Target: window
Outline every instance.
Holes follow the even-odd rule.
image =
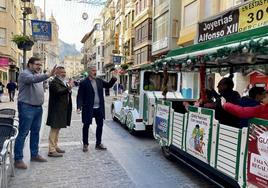
[[[142,10],[142,0],[139,0],[139,12],[143,11]]]
[[[144,0],[144,9],[146,9],[147,5],[147,0]]]
[[[164,76],[162,72],[158,73],[152,72],[145,72],[144,79],[144,83],[143,87],[145,91],[161,91],[163,83],[164,79],[163,81]],[[168,73],[168,76],[169,78],[167,86],[168,86],[168,90],[169,92],[173,92],[177,90],[177,80],[178,76],[177,73]]]
[[[100,29],[100,24],[96,24],[95,26],[95,30],[100,31],[101,27]]]
[[[104,57],[104,46],[102,46],[102,57]]]
[[[0,11],[5,11],[6,9],[6,0],[0,0]]]
[[[132,23],[134,20],[134,11],[132,11]]]
[[[179,31],[178,33],[179,27],[178,29],[179,25],[178,20],[174,19],[173,18],[172,29],[172,37],[178,37]]]
[[[11,6],[10,4],[11,8],[11,14],[14,19],[15,19],[16,13],[16,7],[14,1],[15,0],[11,0]]]
[[[98,46],[98,55],[100,55],[100,46]]]
[[[0,28],[0,45],[5,46],[6,44],[6,29],[4,28]]]
[[[184,7],[184,27],[192,25],[197,23],[199,16],[198,1],[193,1],[193,2]]]
[[[98,62],[98,70],[100,70],[100,62]]]
[[[220,3],[221,9],[222,11],[228,9],[232,7],[240,4],[249,0],[221,0],[221,5]]]
[[[139,11],[138,7],[139,9],[139,5],[140,4],[136,3],[136,8],[135,9],[136,13],[136,17],[138,15]]]
[[[154,37],[153,41],[155,42],[163,39],[167,37],[168,35],[168,15],[166,12],[165,14],[160,17],[159,17],[155,20],[154,29]]]

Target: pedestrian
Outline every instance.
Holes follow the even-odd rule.
[[[239,105],[240,100],[240,94],[236,91],[233,90],[234,86],[233,80],[231,78],[227,77],[222,79],[221,79],[217,86],[221,97],[224,97],[227,101],[228,102]],[[237,127],[241,126],[240,125],[240,119],[235,116],[225,111],[221,105],[221,99],[218,94],[215,94],[217,98],[216,99],[215,116],[218,121],[222,124],[229,125]]]
[[[77,111],[79,114],[82,110],[83,134],[83,151],[86,152],[88,151],[88,133],[90,124],[92,124],[92,120],[94,117],[97,125],[96,134],[96,142],[95,149],[100,150],[106,150],[106,147],[101,143],[103,124],[103,120],[105,117],[105,108],[104,103],[103,88],[111,88],[117,80],[114,76],[109,82],[108,82],[96,77],[96,65],[91,65],[88,69],[88,73],[89,73],[88,77],[83,80],[80,84],[78,91],[77,100]]]
[[[4,87],[5,87],[1,81],[0,82],[0,104],[2,102],[2,98],[4,91]]]
[[[113,88],[114,92],[114,95],[117,96],[117,94],[118,84],[116,84],[118,83],[114,84]]]
[[[242,107],[238,105],[233,104],[225,101],[227,100],[223,98],[221,100],[223,108],[230,113],[240,118],[256,118],[260,118],[268,120],[268,91],[265,91],[265,95],[262,101],[262,104],[254,107]]]
[[[65,80],[66,76],[66,72],[64,67],[60,66],[61,67],[57,67],[56,76],[52,81],[49,86],[49,101],[48,110],[47,125],[51,127],[49,135],[49,147],[48,156],[51,157],[62,157],[65,152],[65,151],[59,148],[58,144],[59,132],[61,128],[65,128],[70,125],[71,121],[72,106],[72,102],[71,91],[73,86],[72,81],[73,80],[69,80],[68,83]]]
[[[10,81],[7,85],[8,92],[9,94],[10,102],[14,101],[15,91],[17,87],[16,83],[11,80]]]
[[[18,135],[16,139],[14,148],[15,160],[15,167],[21,169],[27,169],[27,165],[23,161],[23,151],[25,139],[30,131],[30,141],[31,161],[42,162],[48,161],[42,157],[39,153],[39,133],[41,125],[43,109],[42,110],[42,105],[44,101],[44,94],[43,81],[54,75],[56,68],[53,68],[50,73],[42,74],[40,73],[42,65],[41,59],[35,57],[31,57],[27,64],[27,68],[19,75],[18,82],[19,87],[18,102],[19,124],[19,130]]]

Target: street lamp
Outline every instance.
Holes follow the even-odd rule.
[[[23,36],[26,36],[26,27],[27,15],[32,14],[32,11],[30,5],[31,0],[21,0],[23,3],[23,7],[20,9],[24,12],[22,12],[23,16]],[[26,65],[26,49],[23,49],[23,69],[25,69]],[[29,6],[26,6],[27,5]]]

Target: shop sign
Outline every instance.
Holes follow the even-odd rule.
[[[44,21],[38,20],[31,20],[32,29],[32,33],[34,40],[39,41],[51,41],[52,39],[52,29],[51,22]]]
[[[168,141],[168,130],[169,110],[169,106],[164,105],[160,104],[158,104],[157,107],[157,111],[155,119],[155,131],[156,135],[157,135],[166,142]]]
[[[199,31],[198,42],[204,42],[209,40],[218,38],[235,33],[238,31],[238,16],[239,11],[237,10],[232,10],[209,21],[199,23]]]
[[[214,39],[229,35],[234,33],[247,31],[248,30],[263,26],[268,25],[268,0],[255,0],[250,2],[216,17],[211,20],[207,20],[198,24],[198,43],[199,43]]]
[[[262,188],[267,188],[268,186],[268,127],[262,126],[264,125],[255,124],[251,123],[250,128],[249,139],[248,144],[248,160],[247,177],[248,183],[256,186]]]
[[[8,58],[1,58],[0,56],[0,67],[5,68],[7,68],[9,66],[9,62]]]

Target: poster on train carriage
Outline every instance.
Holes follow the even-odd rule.
[[[170,106],[162,104],[157,104],[157,108],[155,118],[154,129],[154,133],[155,131],[156,136],[166,143],[168,142],[169,136],[169,130],[168,128],[169,124],[169,120]]]
[[[210,133],[212,125],[214,114],[212,110],[199,108],[192,107],[190,108],[189,109],[187,126],[186,141],[185,139],[186,145],[186,151],[193,156],[204,162],[209,163],[208,150],[210,147],[211,138],[210,137],[211,133]]]
[[[249,186],[252,185],[262,188],[267,188],[268,186],[268,121],[253,119],[250,124],[249,132],[248,145],[248,158],[247,179]]]

